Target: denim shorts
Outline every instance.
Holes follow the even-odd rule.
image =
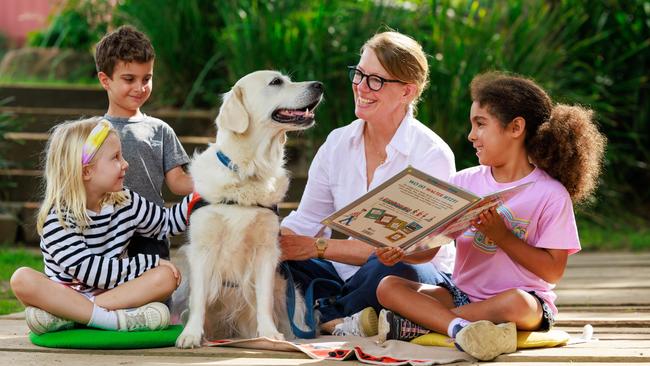
[[[549,331],[555,323],[555,317],[549,305],[540,297],[533,291],[528,291],[542,306],[542,320],[540,325],[537,331],[543,331],[541,332]],[[469,296],[453,284],[445,283],[441,283],[438,285],[448,290],[452,296],[455,307],[459,307],[471,303]]]

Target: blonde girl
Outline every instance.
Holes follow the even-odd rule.
[[[409,339],[431,330],[450,335],[460,349],[481,360],[491,360],[499,354],[516,351],[516,330],[548,330],[553,324],[557,311],[553,289],[563,275],[568,256],[580,250],[580,246],[572,204],[581,203],[593,193],[600,172],[606,139],[601,135],[592,120],[592,111],[581,107],[553,104],[545,91],[529,79],[495,72],[476,76],[471,83],[472,104],[470,114],[471,129],[468,138],[475,149],[480,165],[457,173],[451,178],[451,182],[481,195],[529,182],[533,184],[498,207],[484,211],[468,231],[456,239],[457,253],[452,286],[429,286],[395,277],[384,278],[377,290],[378,299],[385,308],[379,316],[380,338]],[[378,255],[383,263],[390,265],[400,260],[415,261],[422,258],[409,257],[397,250],[380,250]]]
[[[37,227],[41,239],[40,246],[44,260],[44,274],[24,266],[15,271],[10,282],[14,294],[25,306],[26,321],[31,331],[38,334],[69,328],[78,323],[97,328],[124,331],[152,330],[163,329],[169,324],[169,309],[159,301],[169,298],[180,282],[180,273],[172,263],[150,254],[139,254],[134,257],[126,257],[126,247],[134,234],[157,238],[180,233],[186,229],[185,213],[189,197],[169,209],[161,208],[122,186],[128,163],[123,159],[119,136],[108,121],[96,118],[62,123],[53,129],[46,148],[45,179],[45,196],[38,214]]]

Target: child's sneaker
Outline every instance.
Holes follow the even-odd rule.
[[[384,342],[389,339],[409,341],[422,335],[430,333],[431,331],[389,310],[382,309],[379,315],[378,326],[379,342]]]
[[[455,341],[457,348],[482,361],[489,361],[501,354],[515,352],[517,348],[517,333],[515,323],[504,323],[496,325],[491,322],[486,320],[469,323],[456,334]]]
[[[153,302],[136,308],[117,310],[116,311],[118,319],[118,331],[144,331],[165,329],[169,325],[170,317],[169,309],[163,304],[159,302]]]
[[[74,324],[73,321],[61,318],[53,315],[39,308],[29,306],[25,308],[25,317],[28,327],[34,334],[39,335],[44,333],[73,328]]]
[[[377,334],[378,325],[377,314],[373,307],[368,307],[356,313],[349,317],[345,317],[342,323],[337,324],[332,334],[336,336],[350,336],[348,335],[367,337],[373,336]]]

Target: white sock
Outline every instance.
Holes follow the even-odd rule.
[[[115,311],[110,311],[101,307],[96,304],[93,304],[93,312],[90,320],[87,325],[90,327],[108,330],[118,330],[118,319],[117,315]]]
[[[461,318],[454,318],[450,323],[448,327],[447,333],[451,338],[455,338],[456,334],[463,328],[471,322]]]

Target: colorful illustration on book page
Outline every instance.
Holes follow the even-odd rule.
[[[328,224],[334,228],[352,236],[379,246],[407,246],[423,237],[427,229],[441,225],[452,215],[465,207],[477,198],[455,189],[444,182],[427,180],[412,175],[406,174],[385,185],[372,194],[367,195],[352,203],[329,218]]]

